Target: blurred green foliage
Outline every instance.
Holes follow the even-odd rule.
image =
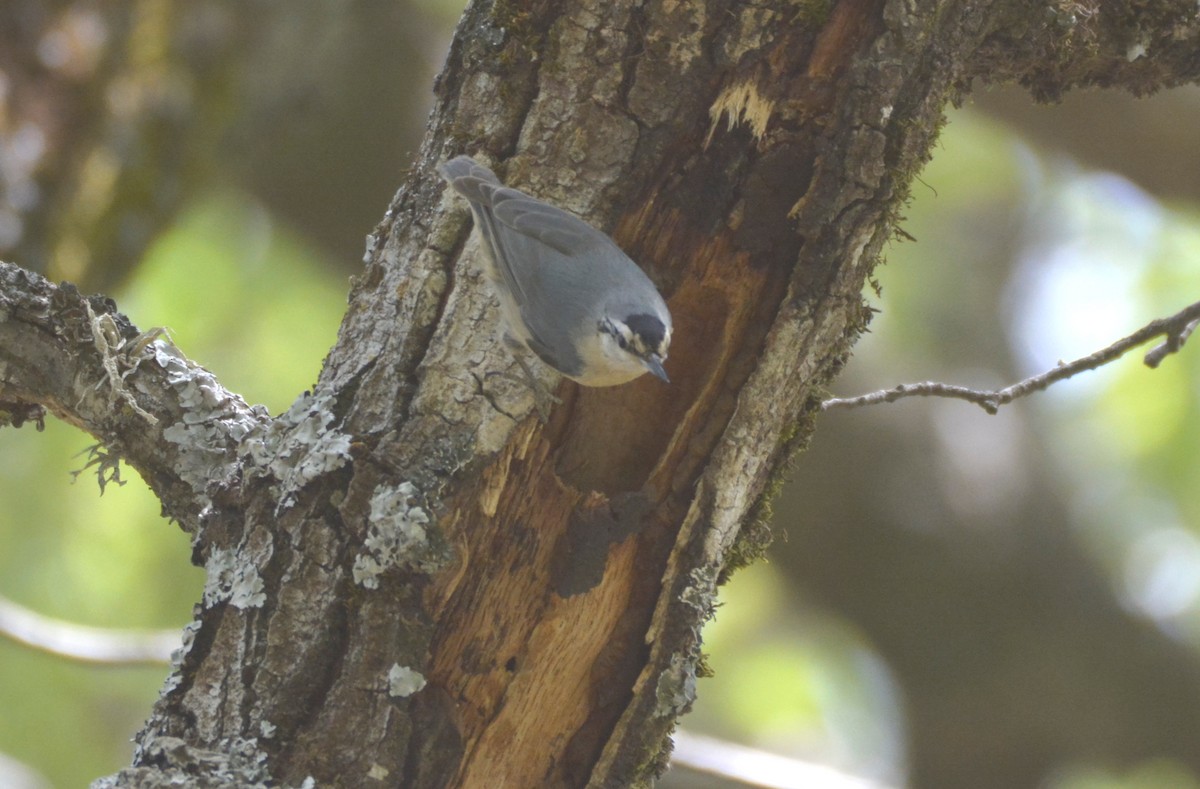
[[[1200,782],[1185,768],[1169,760],[1150,760],[1131,769],[1122,771],[1110,771],[1092,767],[1074,767],[1064,770],[1062,776],[1051,782],[1048,789],[1200,789]]]
[[[836,385],[840,396],[910,381],[937,380],[972,386],[1000,387],[1111,343],[1155,318],[1168,315],[1200,298],[1200,224],[1195,207],[1166,207],[1118,177],[1081,171],[1068,160],[1034,150],[1003,127],[968,109],[954,112],[933,159],[915,186],[903,228],[918,241],[895,241],[885,250],[887,264],[876,273],[883,295],[865,294],[882,311],[857,345],[845,378]],[[1193,456],[1200,439],[1200,348],[1194,342],[1152,371],[1140,362],[1147,345],[1105,369],[1064,382],[991,418],[969,404],[941,399],[928,404],[936,420],[955,415],[954,424],[973,429],[1014,430],[1027,419],[1070,485],[1061,492],[1081,537],[1106,567],[1115,593],[1172,632],[1186,633],[1200,645],[1200,580],[1200,550],[1200,539],[1200,465]],[[721,593],[723,604],[704,636],[714,678],[700,682],[695,712],[682,725],[901,784],[905,774],[903,700],[885,665],[853,627],[798,599],[773,565],[760,565],[738,573]],[[1128,771],[1104,772],[1094,765],[1066,766],[1055,789],[1139,789],[1198,786],[1185,767],[1158,760]],[[999,478],[1025,472],[1019,450],[1012,459],[997,451],[987,472],[991,488],[1004,490]],[[910,422],[902,433],[931,429],[912,426],[916,405],[883,405],[874,417]],[[784,532],[804,516],[777,505],[775,531]],[[847,481],[845,496],[889,495],[886,485],[878,494]],[[818,426],[814,444],[837,439]],[[810,452],[797,463],[816,462]]]
[[[1195,208],[1167,209],[1144,196],[1130,209],[1069,165],[1035,153],[1001,128],[969,110],[955,113],[933,161],[916,186],[905,227],[920,243],[897,242],[887,251],[888,265],[879,271],[883,313],[857,347],[848,378],[864,370],[879,386],[931,378],[969,384],[1001,385],[1036,370],[1031,360],[1088,351],[1195,299],[1200,242]],[[231,191],[200,198],[153,247],[125,290],[111,295],[141,329],[165,325],[186,355],[211,369],[228,388],[278,413],[315,380],[344,308],[346,283],[250,199]],[[774,564],[760,564],[738,573],[722,591],[722,606],[704,636],[716,678],[701,681],[696,710],[683,725],[895,781],[904,773],[902,700],[882,661],[854,628],[798,601]],[[189,564],[188,537],[159,517],[157,502],[133,472],[100,499],[89,471],[72,485],[69,472],[83,466],[90,438],[51,420],[44,435],[28,428],[0,433],[0,593],[46,614],[102,626],[179,628],[188,621],[204,580]],[[1156,554],[1138,548],[1164,531],[1195,541],[1200,525],[1200,467],[1192,458],[1200,437],[1200,353],[1190,346],[1152,372],[1134,354],[1110,369],[1069,382],[1025,404],[1042,439],[1056,447],[1072,489],[1064,491],[1087,539],[1109,569],[1114,588],[1139,600],[1162,585],[1162,572],[1176,572],[1168,625],[1197,639],[1197,591],[1180,584],[1179,550]],[[38,768],[58,786],[79,786],[128,762],[131,737],[158,693],[166,668],[88,668],[0,642],[0,750]],[[1086,764],[1066,769],[1055,789],[1129,789],[1196,785],[1194,777],[1171,763],[1153,762],[1128,772],[1103,773]],[[1079,265],[1066,252],[1095,253],[1079,239],[1101,228],[1109,248],[1147,250],[1141,263],[1128,266]],[[991,349],[961,344],[981,319],[997,323]],[[1108,290],[1122,307],[1098,311],[1085,296]],[[1023,267],[999,262],[1028,254]],[[938,409],[974,409],[946,401]],[[1043,297],[1066,293],[1067,303]]]
[[[176,344],[191,358],[209,368],[231,390],[278,413],[315,381],[344,309],[347,284],[310,250],[278,225],[252,200],[235,192],[220,192],[198,199],[152,247],[127,288],[113,295],[122,311],[141,329],[168,325]],[[123,486],[109,485],[101,498],[91,469],[72,482],[71,473],[87,461],[79,453],[95,441],[79,431],[51,419],[40,435],[30,426],[0,433],[0,593],[41,613],[83,624],[127,628],[182,628],[203,588],[203,571],[190,565],[189,537],[161,517],[158,502],[135,472],[122,466]],[[129,763],[130,739],[145,718],[166,675],[166,667],[104,667],[80,665],[0,641],[0,751],[38,769],[58,787],[80,787]]]
[[[273,414],[285,410],[302,391],[315,383],[322,360],[335,339],[348,285],[310,248],[275,222],[259,204],[235,192],[224,192],[201,199],[180,220],[175,229],[151,248],[136,278],[119,297],[119,305],[139,327],[166,326],[185,353],[214,372],[226,387],[242,395],[250,403],[264,403]]]
[[[893,777],[901,746],[898,702],[884,666],[855,631],[845,623],[795,602],[774,565],[763,561],[741,570],[720,592],[721,606],[705,630],[705,648],[716,671],[715,678],[702,680],[694,713],[683,720],[684,727],[771,750],[842,767],[859,773]]]

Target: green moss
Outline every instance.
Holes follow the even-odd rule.
[[[459,151],[465,151],[471,148],[480,140],[485,136],[481,131],[468,129],[463,126],[460,120],[456,119],[452,127],[446,135],[447,146],[450,150]]]
[[[513,0],[496,0],[492,8],[492,18],[495,25],[504,30],[507,34],[520,36],[532,27],[532,15],[528,9],[527,5]]]
[[[780,459],[746,520],[729,552],[717,581],[718,585],[724,584],[735,571],[763,559],[774,538],[774,532],[770,525],[773,517],[772,503],[788,480],[795,465],[795,459],[808,445],[815,428],[815,420],[820,408],[820,395],[814,392],[804,406],[801,418],[781,435],[773,456]]]
[[[807,29],[819,28],[827,22],[832,6],[831,0],[799,0],[797,10],[792,20],[792,25],[799,25]]]
[[[545,32],[537,27],[535,15],[529,11],[527,6],[513,0],[497,0],[493,6],[492,13],[493,25],[504,32],[504,48],[499,55],[498,61],[503,68],[508,69],[533,61],[542,46]]]
[[[651,759],[647,762],[647,770],[639,770],[639,779],[633,786],[651,789],[655,786],[657,778],[663,775],[668,769],[674,745],[670,735],[674,732],[674,723],[663,732],[661,746],[651,755]]]
[[[709,656],[706,652],[701,652],[696,662],[695,669],[696,678],[711,678],[715,676],[715,672],[709,662]]]

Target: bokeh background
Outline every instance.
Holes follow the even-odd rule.
[[[1102,789],[1200,786],[1200,348],[1188,347],[1151,372],[1137,354],[988,416],[966,402],[919,400],[826,414],[776,506],[770,560],[736,574],[705,637],[712,669],[684,728],[893,786]],[[139,327],[169,326],[176,343],[232,389],[278,413],[314,381],[333,338],[369,231],[379,221],[417,146],[437,71],[462,4],[445,0],[332,0],[326,3],[137,0],[125,3],[7,0],[0,7],[0,258],[109,294]],[[915,186],[903,229],[917,240],[892,243],[868,300],[881,311],[834,389],[843,396],[918,379],[997,387],[1092,351],[1200,298],[1200,90],[1183,89],[1141,100],[1110,92],[1072,94],[1058,107],[1036,106],[1018,90],[982,91],[953,111],[934,158]],[[100,494],[85,461],[90,437],[51,420],[42,434],[27,427],[0,432],[0,595],[51,617],[108,628],[179,628],[188,621],[203,584],[185,535],[167,521],[134,471]],[[132,738],[161,687],[165,666],[84,666],[0,639],[0,786],[78,787],[129,762]],[[729,786],[732,782],[675,770],[665,786]],[[799,785],[785,764],[773,778],[759,762],[761,785]]]

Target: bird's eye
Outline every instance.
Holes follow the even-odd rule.
[[[618,334],[617,336],[617,340],[620,348],[624,350],[628,350],[629,344],[626,338],[622,335]]]

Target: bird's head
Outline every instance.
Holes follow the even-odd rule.
[[[605,364],[610,369],[612,378],[622,378],[619,382],[630,380],[648,371],[665,382],[670,382],[662,363],[667,359],[671,336],[669,317],[665,320],[657,315],[645,313],[636,313],[619,317],[607,315],[598,322],[599,345]]]

